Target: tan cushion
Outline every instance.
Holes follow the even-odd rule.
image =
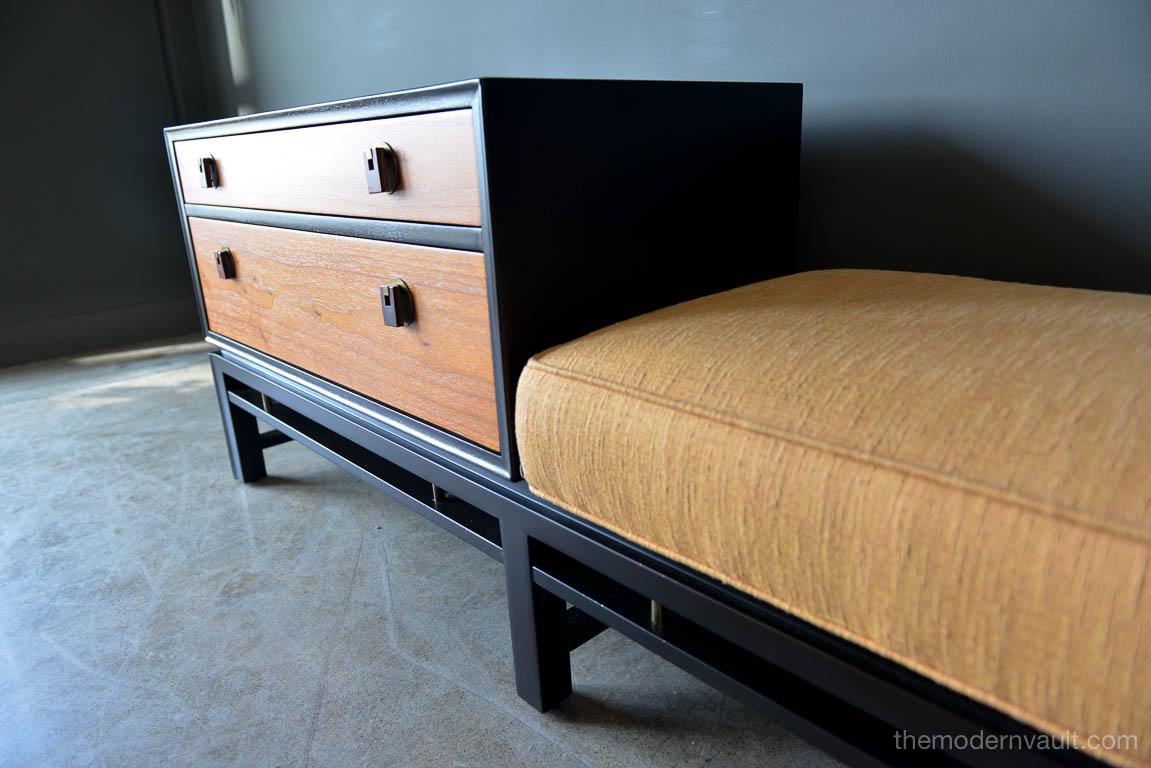
[[[1151,297],[1001,283],[976,279],[894,272],[845,270],[804,273],[749,286],[636,318],[542,353],[530,362],[519,382],[516,430],[525,475],[533,491],[548,500],[1053,734],[1138,734],[1138,750],[1088,750],[1119,765],[1151,764]]]

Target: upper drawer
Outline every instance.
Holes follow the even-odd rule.
[[[472,110],[466,109],[434,113],[175,142],[174,146],[184,199],[188,203],[474,226],[481,224]],[[364,153],[385,143],[395,151],[399,173],[395,193],[369,193]],[[201,187],[199,161],[206,156],[215,160],[219,186],[212,188]]]

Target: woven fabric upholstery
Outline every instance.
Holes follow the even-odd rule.
[[[968,278],[879,271],[838,270],[804,273],[752,285],[638,317],[539,354],[529,363],[519,382],[516,431],[525,476],[534,493],[649,548],[697,569],[1052,734],[1136,734],[1138,750],[1087,750],[1118,765],[1151,765],[1151,297],[1002,283]]]

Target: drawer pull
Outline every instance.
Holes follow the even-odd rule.
[[[198,162],[200,185],[203,188],[218,188],[220,185],[219,180],[218,167],[216,161],[213,157],[201,157]]]
[[[218,276],[222,279],[233,279],[235,276],[235,269],[234,260],[230,249],[225,247],[214,251],[215,264]]]
[[[401,327],[409,325],[414,320],[414,304],[408,286],[401,280],[394,280],[380,287],[382,309],[385,325],[392,327]]]
[[[382,193],[391,194],[396,190],[398,182],[398,163],[394,150],[386,142],[368,149],[364,153],[365,170],[369,194]]]

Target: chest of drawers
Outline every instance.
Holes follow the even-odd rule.
[[[801,90],[797,85],[504,79],[483,79],[169,129],[165,136],[206,337],[227,357],[287,385],[332,412],[450,455],[470,466],[514,480],[518,466],[512,425],[517,376],[531,354],[622,319],[665,305],[788,272],[795,253]]]

